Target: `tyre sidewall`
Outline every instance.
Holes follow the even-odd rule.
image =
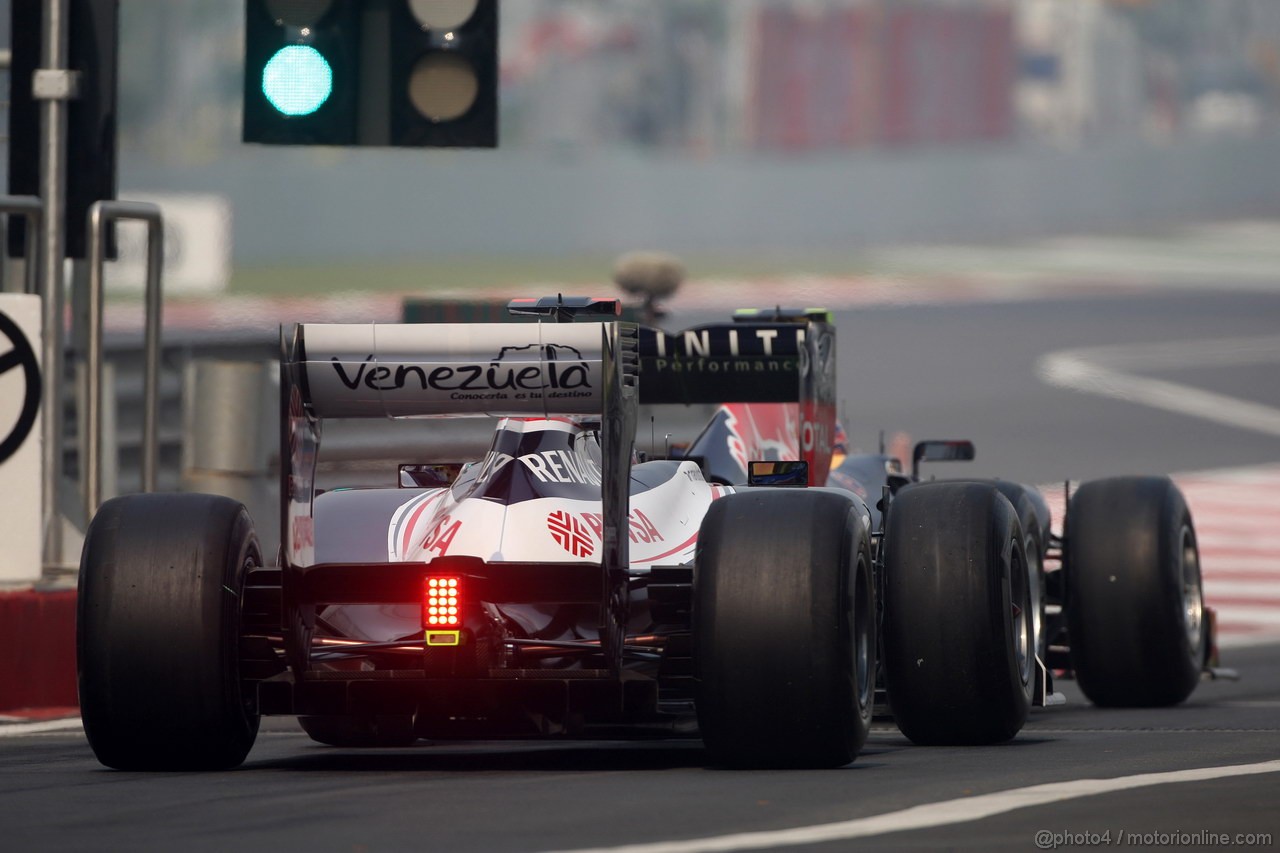
[[[260,549],[249,517],[240,503],[211,495],[127,495],[104,503],[87,532],[81,563],[77,609],[77,666],[82,716],[89,741],[102,763],[122,769],[211,769],[239,765],[256,737],[259,720],[239,673],[240,606],[247,566],[261,564]]]
[[[796,492],[761,489],[717,500],[701,526],[695,578],[693,639],[697,713],[705,742],[715,763],[731,766],[837,766],[851,762],[866,739],[872,702],[859,703],[855,667],[854,585],[861,579],[870,614],[875,613],[868,534],[847,496],[819,490]],[[874,625],[867,625],[870,678],[875,678]]]
[[[1012,504],[991,485],[976,483],[939,483],[914,485],[900,492],[891,508],[886,545],[883,652],[889,704],[900,729],[914,742],[926,744],[994,743],[1010,739],[1022,728],[1030,703],[1034,680],[1024,678],[1016,656],[1011,580],[1014,571],[1026,571],[1024,538]],[[946,558],[946,564],[938,564],[938,554]]]
[[[1184,498],[1171,481],[1160,476],[1105,479],[1083,484],[1072,498],[1068,517],[1067,574],[1067,618],[1073,668],[1082,690],[1094,704],[1114,706],[1157,706],[1175,704],[1186,698],[1198,683],[1207,637],[1207,625],[1202,618],[1196,643],[1189,638],[1184,616],[1182,534],[1185,526],[1195,548],[1195,531]]]

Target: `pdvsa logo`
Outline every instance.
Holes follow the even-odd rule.
[[[595,543],[603,541],[604,529],[603,514],[594,512],[574,513],[558,509],[547,516],[547,525],[552,537],[559,545],[575,557],[590,557],[595,549]],[[636,508],[628,516],[628,537],[631,543],[640,544],[661,543],[665,539],[648,516]]]
[[[553,539],[574,557],[580,558],[589,557],[594,551],[594,544],[583,521],[567,511],[559,510],[549,514],[547,518],[547,527]]]

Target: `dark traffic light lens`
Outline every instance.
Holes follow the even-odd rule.
[[[473,15],[478,4],[478,0],[409,0],[410,11],[424,29],[439,30],[453,30],[465,24]]]
[[[433,121],[446,121],[458,118],[467,112],[475,101],[479,86],[474,68],[465,58],[444,52],[433,52],[425,55],[416,63],[408,81],[408,92],[411,102],[420,114]]]

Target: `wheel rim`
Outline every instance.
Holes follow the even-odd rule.
[[[860,708],[868,708],[871,701],[871,626],[873,621],[870,598],[867,587],[866,578],[867,567],[863,561],[859,559],[855,582],[853,615],[854,619],[854,671],[857,700]]]
[[[1201,642],[1203,618],[1203,602],[1199,564],[1194,535],[1189,526],[1184,525],[1181,530],[1179,555],[1180,553],[1183,603],[1183,618],[1189,646],[1193,656],[1197,655]]]
[[[1010,595],[1015,659],[1021,680],[1024,685],[1029,684],[1031,680],[1032,660],[1032,611],[1027,567],[1017,553],[1017,548],[1011,561]]]
[[[1031,647],[1035,654],[1043,660],[1044,654],[1043,604],[1042,563],[1035,539],[1028,537],[1026,551],[1027,556],[1028,600],[1030,604],[1031,628]]]

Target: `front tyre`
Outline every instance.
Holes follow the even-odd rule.
[[[733,767],[840,767],[854,760],[866,738],[871,719],[875,667],[874,596],[868,533],[858,506],[847,496],[833,491],[754,489],[715,501],[701,525],[694,582],[693,638],[696,706],[700,730],[713,763]]]
[[[1129,707],[1170,706],[1184,701],[1197,685],[1207,643],[1198,548],[1192,518],[1181,493],[1168,477],[1125,477],[1085,482],[1071,498],[1067,519],[1066,574],[1068,631],[1073,669],[1082,691],[1095,705]]]
[[[988,744],[1006,741],[1018,734],[1026,719],[1035,685],[1033,602],[1023,535],[1013,505],[991,484],[966,482],[918,484],[902,489],[891,504],[886,535],[883,628],[884,675],[890,708],[900,730],[915,743],[925,745]]]
[[[212,770],[240,765],[256,739],[259,719],[248,691],[242,686],[239,661],[241,599],[247,570],[262,564],[258,541],[244,506],[230,498],[197,494],[141,494],[116,498],[103,504],[90,525],[82,553],[77,610],[77,653],[79,696],[85,731],[92,749],[103,765],[124,770]]]

